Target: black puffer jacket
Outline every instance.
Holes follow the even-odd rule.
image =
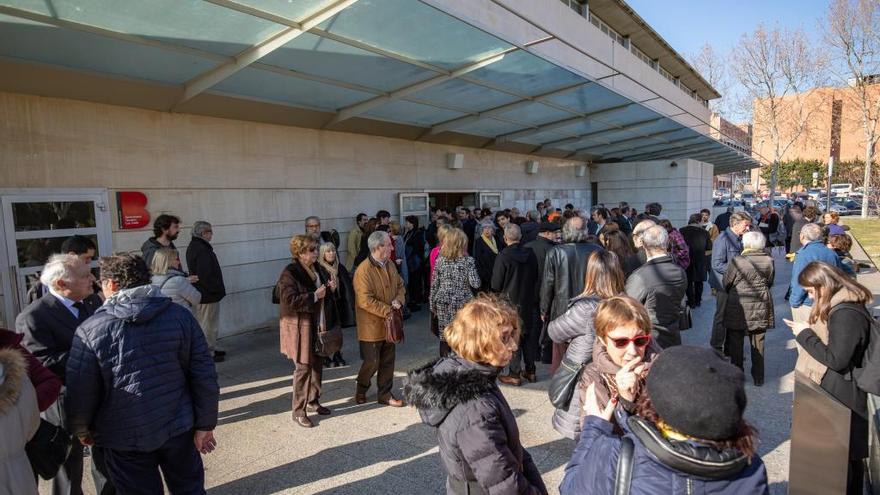
[[[408,373],[404,389],[405,400],[419,409],[423,423],[437,429],[441,461],[447,476],[447,492],[451,494],[468,493],[468,481],[471,485],[470,493],[505,494],[546,494],[547,490],[531,457],[521,444],[515,417],[496,383],[499,368],[475,363],[453,355],[432,362]]]
[[[550,321],[565,313],[568,307],[569,300],[583,292],[588,257],[594,252],[603,250],[597,244],[590,242],[582,243],[566,243],[553,247],[546,255],[541,291],[541,299],[540,310],[542,315],[549,315]]]
[[[90,432],[97,445],[117,450],[148,452],[158,449],[170,438],[192,430],[213,430],[217,423],[219,390],[215,368],[202,331],[190,311],[164,297],[155,286],[145,285],[119,292],[112,297],[90,318],[77,328],[67,364],[66,409],[68,424],[74,434]]]
[[[770,291],[774,281],[775,273],[773,259],[770,255],[764,252],[746,252],[741,256],[737,256],[731,260],[725,273],[723,280],[724,289],[728,294],[723,323],[725,328],[752,331],[765,330],[774,327],[774,306]]]

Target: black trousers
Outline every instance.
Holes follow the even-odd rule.
[[[690,265],[686,271],[687,279],[687,286],[686,291],[687,303],[690,307],[694,307],[701,302],[703,290],[703,281],[702,274],[697,272],[697,270]]]
[[[77,438],[73,438],[73,444],[69,456],[56,475],[52,480],[52,495],[79,495],[83,493],[82,487],[84,463],[84,447]],[[100,495],[114,495],[116,491],[113,484],[109,482],[102,449],[98,447],[91,447],[92,462],[91,471],[96,493]],[[42,413],[42,417],[54,425],[66,425],[66,416],[64,411],[65,395],[66,391],[63,389],[57,400],[47,410]]]
[[[384,401],[392,398],[392,391],[395,360],[396,345],[384,341],[374,342],[359,341],[360,350],[363,361],[357,377],[357,386],[356,391],[357,395],[365,395],[370,388],[372,377],[378,373],[377,380],[377,400]]]
[[[512,375],[518,375],[522,369],[522,361],[525,361],[525,371],[528,373],[535,373],[536,369],[536,362],[539,358],[540,350],[540,334],[536,326],[532,324],[532,327],[525,330],[521,336],[519,345],[509,364],[509,373]]]
[[[170,439],[157,450],[150,452],[106,450],[106,462],[111,478],[122,495],[150,495],[163,493],[163,475],[170,492],[175,495],[198,495],[205,494],[204,483],[204,469],[200,453],[195,448],[192,432],[188,431]]]
[[[422,304],[424,301],[424,283],[425,277],[423,273],[424,267],[419,267],[419,269],[409,273],[407,292],[408,302],[411,304]]]
[[[726,309],[726,305],[728,294],[723,290],[716,290],[716,308],[713,320],[713,325],[710,338],[710,346],[718,352],[727,355],[724,344],[726,336],[726,330],[723,325],[724,314]]]
[[[747,332],[751,350],[751,375],[755,381],[763,382],[764,378],[764,347],[766,331],[758,331],[749,333],[745,330],[727,329],[726,338],[724,345],[726,355],[730,357],[731,363],[737,366],[741,369],[744,369],[744,342]]]

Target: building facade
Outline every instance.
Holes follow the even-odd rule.
[[[311,0],[272,9],[252,1],[172,2],[162,8],[163,2],[122,2],[113,13],[91,4],[52,13],[31,2],[13,1],[0,4],[0,127],[0,223],[5,241],[0,248],[0,324],[10,326],[48,255],[70,234],[94,237],[101,253],[136,251],[151,234],[150,223],[138,222],[167,212],[180,216],[185,227],[176,244],[185,251],[193,221],[205,220],[214,224],[214,244],[230,293],[221,305],[221,336],[265,326],[277,320],[277,307],[271,304],[271,289],[289,258],[288,242],[309,215],[321,216],[323,230],[338,230],[344,247],[356,213],[389,210],[397,218],[413,213],[426,220],[429,206],[449,199],[528,210],[545,198],[584,209],[597,202],[664,203],[664,213],[678,225],[710,199],[713,174],[755,166],[747,154],[709,136],[710,116],[705,102],[718,94],[622,1],[591,2],[585,17],[561,1],[418,0]]]

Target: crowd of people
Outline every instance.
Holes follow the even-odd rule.
[[[730,210],[712,220],[710,210],[695,211],[679,229],[663,216],[660,203],[649,203],[640,214],[626,203],[584,211],[543,201],[532,210],[475,208],[433,209],[427,226],[411,215],[400,226],[385,209],[373,216],[358,214],[346,240],[347,257],[343,260],[339,232],[322,230],[320,217],[307,217],[304,232],[289,240],[290,262],[278,276],[271,298],[279,307],[279,351],[294,363],[292,421],[304,429],[316,426],[309,414],[330,415],[334,412],[320,402],[323,368],[348,365],[342,354],[342,328],[355,327],[361,364],[353,389],[353,402],[365,404],[375,377],[375,402],[388,407],[415,406],[424,424],[436,429],[449,493],[548,493],[541,475],[520,440],[516,419],[500,387],[538,381],[538,363],[549,364],[548,394],[556,410],[547,423],[562,436],[576,442],[560,493],[671,492],[682,482],[694,492],[767,493],[767,474],[756,451],[757,431],[745,421],[744,344],[749,340],[752,383],[764,385],[764,335],[776,325],[772,295],[780,249],[794,254],[788,298],[793,318],[787,321],[800,348],[796,369],[852,410],[849,481],[850,494],[860,486],[867,449],[867,393],[848,376],[864,366],[873,320],[866,308],[874,296],[854,278],[858,269],[848,252],[851,242],[834,214],[820,220],[815,205],[795,205],[780,213],[764,208],[756,218]],[[205,493],[201,455],[214,450],[219,394],[215,364],[225,359],[217,344],[219,305],[226,294],[222,271],[212,246],[213,228],[209,222],[195,221],[183,264],[175,244],[182,222],[174,215],[159,215],[141,253],[102,257],[97,281],[88,267],[97,249],[89,238],[74,236],[44,265],[36,298],[16,319],[16,332],[0,330],[0,425],[4,425],[0,469],[10,493],[35,493],[37,475],[52,480],[54,493],[81,493],[85,447],[92,457],[92,475],[97,493],[162,493],[162,474],[171,493]],[[407,374],[401,395],[394,392],[395,358],[403,321],[423,310],[437,341],[437,358]],[[682,346],[681,333],[692,326],[691,310],[702,305],[706,281],[717,303],[707,347]]]

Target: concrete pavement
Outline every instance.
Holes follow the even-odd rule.
[[[220,421],[216,434],[219,449],[205,458],[208,493],[260,495],[279,493],[296,494],[443,494],[445,477],[440,467],[434,431],[421,424],[415,409],[382,407],[373,402],[358,406],[353,403],[354,381],[359,363],[354,329],[347,329],[344,352],[350,366],[325,370],[322,403],[333,410],[333,416],[315,418],[317,427],[305,430],[291,422],[291,364],[279,353],[277,330],[266,330],[223,339],[220,345],[229,352],[227,361],[218,365],[221,384]],[[777,325],[766,338],[766,375],[764,387],[755,387],[747,380],[748,405],[747,418],[760,432],[760,453],[767,466],[772,493],[783,494],[787,492],[789,441],[794,363],[797,355],[791,333],[781,322],[791,314],[784,297],[791,265],[777,258],[777,283],[773,290]],[[575,442],[560,438],[549,424],[553,409],[546,395],[547,367],[540,365],[539,382],[518,388],[503,386],[503,390],[518,419],[523,442],[535,460],[551,493],[555,493]],[[407,322],[407,341],[398,347],[395,388],[398,393],[404,372],[436,356],[436,340],[429,334],[425,310]],[[693,313],[695,328],[684,333],[683,339],[686,344],[707,345],[715,303],[707,286],[702,306]],[[880,293],[880,277],[874,269],[861,280]],[[86,492],[93,492],[86,465]],[[867,259],[857,246],[854,252],[857,259]],[[375,401],[375,387],[367,397]],[[45,481],[40,492],[48,493]]]

